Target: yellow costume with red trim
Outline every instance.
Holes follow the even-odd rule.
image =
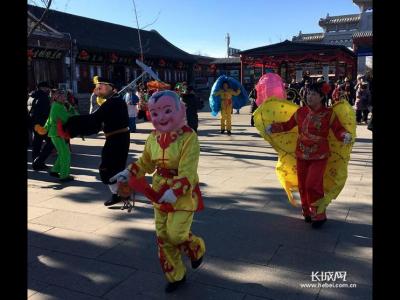
[[[214,94],[216,96],[220,96],[221,98],[221,131],[227,129],[225,130],[231,131],[231,116],[233,107],[232,104],[232,98],[233,96],[237,96],[241,93],[240,89],[236,91],[233,90],[229,88],[226,90],[221,89]]]
[[[319,127],[317,115],[309,115],[310,118],[305,118],[306,123],[301,124],[304,128],[300,133],[296,122],[293,126],[288,126],[290,122],[295,122],[293,116],[297,116],[299,112],[306,113],[307,107],[299,109],[299,106],[289,101],[272,97],[263,103],[253,114],[256,127],[264,139],[269,142],[274,149],[278,152],[278,162],[276,166],[276,171],[278,179],[285,190],[291,204],[296,205],[293,195],[293,191],[299,191],[297,158],[305,159],[322,158],[327,159],[325,170],[323,176],[323,197],[312,204],[316,207],[316,213],[319,214],[323,213],[330,202],[338,196],[345,184],[347,177],[347,168],[352,148],[356,135],[356,128],[355,115],[354,111],[347,101],[343,100],[336,102],[331,109],[324,109],[324,111],[329,112],[329,118],[326,124],[320,124],[329,128],[325,128],[328,132],[326,139],[322,139],[321,146],[325,150],[321,152],[312,149],[313,143],[309,145],[307,138],[311,134],[307,131],[309,128],[309,121],[313,121]],[[352,135],[352,141],[348,145],[343,144],[342,140],[338,140],[338,132],[344,129]],[[272,124],[272,132],[277,132],[270,135],[265,132],[266,126]],[[309,157],[312,156],[321,154],[321,157]],[[344,128],[339,130],[340,127]]]
[[[193,218],[194,212],[200,210],[204,207],[200,190],[197,171],[200,149],[197,135],[191,128],[185,126],[175,132],[161,133],[155,130],[148,137],[141,157],[127,168],[131,171],[131,180],[132,186],[143,184],[145,173],[151,174],[155,171],[152,180],[152,188],[146,188],[145,195],[152,200],[154,207],[157,240],[160,263],[168,281],[173,282],[181,280],[186,273],[186,269],[182,261],[181,252],[186,253],[193,262],[205,255],[205,245],[203,239],[192,234],[190,230]],[[176,203],[157,203],[157,199],[166,189],[171,189],[177,198]]]

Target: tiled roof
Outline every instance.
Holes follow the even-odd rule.
[[[230,58],[218,58],[211,62],[211,64],[233,64],[240,63],[240,57],[232,57]]]
[[[77,44],[81,47],[85,47],[91,49],[97,49],[105,51],[117,51],[129,53],[135,55],[139,55],[140,51],[137,30],[136,28],[124,26],[70,14],[54,10],[49,10],[43,22],[60,32],[67,32],[71,34],[72,38],[77,40]],[[189,62],[194,62],[195,58],[190,54],[178,48],[168,41],[155,30],[140,30],[141,37],[145,56],[169,58]],[[28,5],[28,11],[37,17],[41,16],[44,9],[36,6]]]
[[[325,25],[340,24],[347,23],[355,23],[360,21],[360,15],[358,14],[352,14],[350,15],[333,16],[329,16],[326,18],[321,18],[319,22],[319,24],[320,26]]]
[[[336,45],[306,42],[290,41],[286,40],[283,42],[269,45],[245,50],[240,52],[240,54],[244,54],[249,56],[270,55],[277,55],[286,54],[290,55],[311,52],[331,50],[340,50],[353,56],[355,54],[345,46],[341,45]]]
[[[371,37],[373,36],[373,32],[371,31],[357,31],[359,32],[355,32],[352,37],[355,38],[360,38]]]
[[[321,41],[324,37],[324,33],[311,33],[309,34],[302,34],[293,38],[293,41]]]

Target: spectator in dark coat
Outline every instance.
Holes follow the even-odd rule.
[[[363,82],[359,87],[356,93],[356,99],[355,103],[356,109],[356,118],[357,124],[361,124],[361,120],[362,121],[366,124],[367,124],[369,111],[369,107],[371,106],[371,95],[366,82]]]
[[[197,132],[198,124],[198,115],[197,110],[199,107],[199,102],[195,94],[192,86],[188,86],[187,88],[187,92],[185,94],[181,94],[181,98],[184,103],[185,103],[186,107],[186,113],[188,125],[190,127],[196,132]]]
[[[256,85],[256,83],[251,91],[249,95],[249,98],[251,102],[251,126],[254,127],[254,119],[253,114],[254,112],[258,107],[256,103],[257,96]]]
[[[28,106],[29,116],[33,126],[38,125],[43,126],[46,122],[50,112],[50,100],[49,96],[50,88],[49,84],[46,82],[42,82],[37,85],[37,90],[32,93],[28,100]],[[46,135],[41,135],[34,131],[34,135],[32,143],[32,168],[35,170],[44,170],[48,168],[45,164],[45,161],[51,153],[54,148],[53,144],[50,138]]]

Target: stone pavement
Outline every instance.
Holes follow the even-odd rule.
[[[199,137],[201,148],[199,175],[206,207],[204,211],[196,214],[192,227],[194,233],[204,238],[207,250],[204,262],[200,268],[193,272],[188,261],[188,282],[182,289],[171,295],[163,293],[165,282],[157,258],[152,206],[143,198],[139,198],[133,212],[122,211],[119,206],[107,208],[102,204],[110,195],[108,188],[100,182],[97,169],[104,140],[104,135],[87,137],[85,141],[78,138],[72,140],[73,155],[71,173],[76,177],[76,181],[62,185],[44,172],[34,172],[28,164],[28,279],[28,296],[29,300],[48,299],[203,299],[242,299],[249,300],[276,299],[372,299],[372,133],[363,126],[358,126],[356,143],[353,149],[346,186],[338,198],[328,208],[328,221],[321,230],[314,230],[304,222],[299,208],[291,207],[276,177],[274,169],[277,157],[273,149],[261,138],[250,124],[249,107],[244,107],[239,115],[233,115],[233,133],[231,137],[219,134],[219,120],[206,112],[200,113]],[[346,281],[338,280],[334,283],[356,283],[356,288],[301,287],[301,283],[310,284],[312,271],[347,271]],[[151,127],[151,123],[140,123],[138,133],[132,134],[129,160],[138,158]],[[51,166],[54,156],[47,161]]]

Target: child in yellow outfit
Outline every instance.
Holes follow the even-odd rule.
[[[191,233],[191,226],[195,212],[204,208],[199,185],[199,180],[197,172],[200,150],[197,134],[186,124],[184,104],[180,100],[178,95],[171,91],[162,91],[153,94],[148,103],[151,120],[155,129],[148,137],[141,157],[134,163],[127,167],[129,168],[112,177],[119,182],[133,181],[143,179],[145,174],[151,174],[155,171],[152,182],[152,190],[160,195],[157,199],[153,199],[155,222],[159,260],[163,271],[168,281],[165,291],[172,292],[186,281],[186,270],[181,257],[182,251],[190,258],[193,268],[197,268],[202,262],[205,251],[205,244],[202,238]]]

